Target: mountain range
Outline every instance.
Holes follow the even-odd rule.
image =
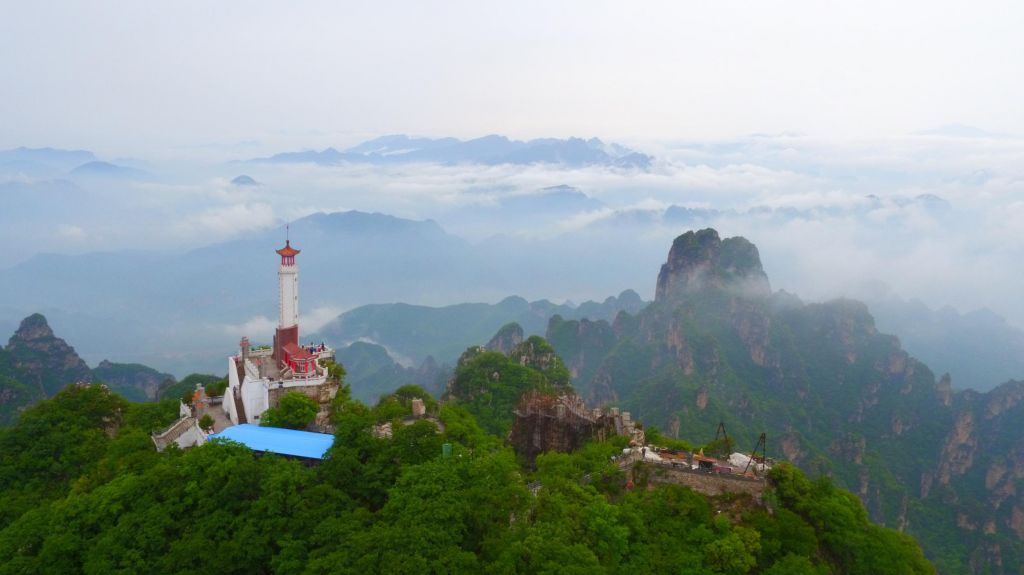
[[[860,497],[873,520],[914,535],[941,572],[1011,573],[1024,559],[1024,495],[1017,486],[1024,477],[1024,436],[1016,424],[1024,415],[1024,382],[1009,381],[988,392],[954,391],[948,376],[939,376],[903,349],[897,337],[880,332],[866,304],[848,299],[806,304],[795,295],[773,290],[756,246],[742,237],[721,238],[713,228],[679,235],[657,277],[654,302],[646,303],[634,292],[576,306],[509,298],[493,306],[474,304],[435,308],[401,305],[367,306],[345,313],[322,332],[352,342],[337,349],[355,394],[370,399],[405,383],[418,383],[439,393],[451,372],[433,356],[450,359],[450,346],[470,341],[471,356],[488,337],[487,349],[511,354],[546,320],[545,340],[529,339],[561,357],[557,364],[590,405],[614,404],[668,436],[709,442],[718,423],[724,423],[738,451],[752,446],[760,432],[768,433],[768,454],[795,463],[811,474],[828,475]],[[94,371],[62,340],[55,336],[42,315],[28,316],[0,354],[0,414],[9,422],[26,404],[51,395],[67,383],[105,379],[118,392],[151,395],[152,381],[165,375],[140,366],[102,362]],[[416,368],[393,360],[424,357]],[[522,320],[525,326],[497,323],[509,316]],[[507,423],[505,415],[495,412],[497,429]]]
[[[602,302],[587,301],[579,305],[555,304],[547,300],[528,301],[520,297],[508,297],[496,304],[472,303],[438,307],[420,306],[405,304],[381,304],[361,306],[342,314],[324,326],[314,337],[340,343],[352,341],[365,341],[382,343],[392,354],[409,362],[418,363],[430,357],[451,365],[468,346],[487,341],[501,326],[514,321],[522,326],[527,336],[543,334],[550,317],[557,314],[569,318],[612,319],[621,311],[637,312],[647,304],[633,290],[625,290],[618,296],[610,296]]]
[[[182,376],[195,371],[219,373],[236,339],[247,334],[254,342],[270,339],[276,307],[276,254],[286,230],[277,228],[248,234],[244,238],[179,252],[138,250],[67,255],[41,254],[2,271],[19,280],[0,283],[0,331],[14,331],[23,317],[39,311],[94,365],[116,350],[119,358]],[[639,249],[608,224],[583,233],[543,240],[501,236],[471,244],[430,220],[410,220],[382,214],[351,211],[313,214],[290,223],[292,237],[300,250],[302,312],[307,335],[345,309],[407,301],[414,306],[450,306],[465,302],[501,302],[512,293],[540,302],[544,294],[583,293],[602,298],[631,286],[642,288],[658,265],[658,255]],[[912,302],[880,297],[867,300],[881,327],[900,336],[905,347],[942,372],[950,371],[954,388],[989,389],[1014,375],[1024,355],[1024,332],[992,314],[939,313]],[[590,309],[572,312],[562,304],[541,303],[529,313],[520,300],[513,306],[483,304],[452,308],[446,321],[481,326],[474,332],[437,340],[433,349],[420,350],[391,335],[375,338],[362,332],[318,330],[335,345],[361,338],[373,340],[396,353],[409,366],[431,355],[441,363],[455,360],[462,346],[481,341],[504,323],[519,321],[530,334],[541,333],[549,317],[601,319]],[[348,317],[375,313],[383,324],[394,322],[396,334],[407,327],[404,306],[367,308]],[[676,228],[702,221],[699,210],[669,207]],[[545,191],[573,204],[591,201],[576,189],[557,187]],[[524,210],[547,214],[530,198],[522,198]]]
[[[570,167],[600,166],[647,169],[653,161],[650,156],[613,143],[608,144],[596,138],[587,139],[575,138],[562,139],[548,138],[520,141],[495,134],[473,139],[411,137],[406,135],[390,135],[373,139],[342,151],[330,147],[320,151],[285,152],[249,161],[263,163],[312,163],[324,165],[347,163],[395,164],[408,163],[467,164],[500,165],[558,164]]]
[[[436,307],[401,304],[382,304],[362,306],[340,315],[311,336],[314,340],[332,341],[337,345],[337,358],[346,368],[346,382],[351,386],[353,397],[371,403],[404,384],[415,383],[437,396],[444,392],[445,385],[460,355],[466,348],[483,342],[503,326],[514,326],[521,342],[524,336],[543,334],[550,316],[560,314],[567,317],[613,318],[619,311],[637,312],[647,304],[631,289],[599,302],[588,301],[578,305],[557,304],[544,300],[529,302],[519,297],[509,297],[496,304],[475,303]],[[376,342],[387,342],[386,346]]]

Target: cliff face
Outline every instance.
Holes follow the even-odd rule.
[[[602,441],[614,435],[626,436],[634,441],[634,445],[643,445],[643,430],[634,425],[628,413],[621,413],[617,410],[592,410],[587,408],[582,399],[572,393],[549,394],[532,391],[523,395],[515,410],[509,441],[516,453],[529,465],[533,465],[538,455],[545,452],[572,452],[593,440]]]
[[[605,320],[593,321],[587,319],[577,320],[565,320],[557,314],[549,320],[546,337],[566,363],[573,381],[588,381],[592,378],[596,363],[607,355],[615,343],[616,337],[615,330]]]
[[[614,400],[638,419],[684,438],[711,440],[718,420],[724,420],[741,449],[751,448],[759,432],[768,432],[770,450],[813,473],[827,474],[861,497],[874,520],[916,535],[943,571],[1010,573],[1008,566],[1024,562],[1024,494],[1018,486],[1024,478],[1024,434],[1010,422],[1024,420],[1024,384],[1009,383],[988,394],[952,394],[949,378],[937,379],[927,367],[903,351],[896,337],[879,333],[865,304],[848,299],[808,305],[785,293],[772,294],[755,246],[742,238],[720,239],[715,230],[702,230],[677,237],[658,277],[656,302],[634,315],[620,314],[612,325],[602,322],[586,327],[552,321],[547,335],[573,372],[573,385],[591,405]],[[957,549],[943,543],[952,539],[959,541]]]
[[[955,396],[953,407],[954,423],[944,436],[940,445],[941,453],[934,471],[927,473],[921,487],[930,497],[955,503],[955,522],[961,530],[970,532],[973,536],[1000,543],[997,555],[1007,561],[1007,551],[1013,553],[1017,543],[1024,540],[1024,452],[1024,434],[1020,429],[1020,422],[1024,420],[1024,381],[1010,381],[986,393],[965,392]],[[984,564],[989,551],[977,550],[972,556],[972,562]],[[1024,558],[1017,549],[1017,559]]]

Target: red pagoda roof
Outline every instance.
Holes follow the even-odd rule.
[[[290,245],[290,241],[286,239],[286,245],[284,248],[276,250],[279,255],[287,257],[290,256],[294,256],[300,253],[301,250],[294,249]]]

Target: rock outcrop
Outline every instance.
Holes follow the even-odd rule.
[[[550,384],[563,387],[569,386],[570,375],[562,360],[551,345],[543,338],[536,336],[532,336],[517,345],[507,354],[510,359],[520,365],[534,369],[544,374]]]
[[[694,232],[688,232],[676,238],[670,250],[667,262],[662,267],[658,277],[655,302],[684,298],[688,294],[710,288],[726,289],[738,295],[753,298],[764,298],[771,294],[769,280],[762,267],[756,246],[740,236],[721,240],[716,230],[710,228]]]
[[[622,435],[630,438],[637,444],[643,444],[643,430],[632,421],[629,413],[621,412],[616,408],[605,410],[589,410],[581,398],[573,394],[552,394],[533,391],[524,394],[516,408],[509,440],[515,451],[528,465],[532,465],[539,454],[546,452],[571,452],[581,447],[589,441],[607,439],[615,435]]]

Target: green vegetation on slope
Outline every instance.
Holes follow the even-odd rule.
[[[479,422],[482,428],[488,432],[503,437],[507,435],[512,425],[514,409],[525,392],[535,390],[548,392],[571,391],[569,383],[569,372],[550,344],[538,336],[532,336],[512,350],[508,355],[478,347],[468,348],[461,357],[448,390],[448,396],[466,408]]]
[[[340,392],[332,413],[337,437],[324,463],[311,467],[272,455],[255,456],[242,446],[220,443],[156,454],[145,433],[168,419],[161,404],[133,405],[97,386],[75,386],[28,410],[16,427],[0,431],[0,574],[125,572],[238,574],[261,573],[571,573],[808,574],[831,573],[913,574],[933,572],[910,538],[870,524],[858,500],[825,480],[809,482],[797,469],[783,465],[773,473],[772,512],[740,496],[709,498],[679,486],[626,490],[623,473],[608,461],[622,443],[592,443],[575,454],[542,454],[533,475],[524,477],[511,451],[483,431],[461,405],[441,407],[444,435],[428,420],[395,428],[392,440],[373,435],[374,410]],[[442,456],[442,442],[455,444],[451,457]],[[543,484],[535,496],[527,487],[528,479]],[[408,388],[400,396],[409,398],[421,392]]]

